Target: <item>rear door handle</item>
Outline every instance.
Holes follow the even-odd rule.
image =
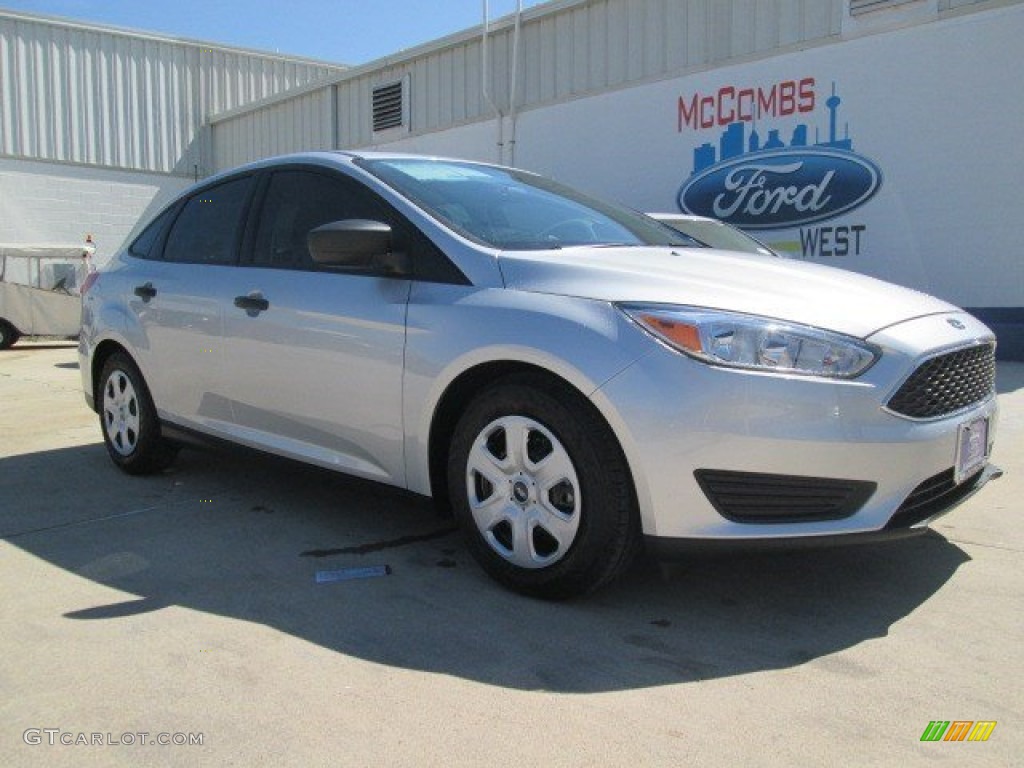
[[[134,294],[139,297],[145,302],[148,301],[157,295],[157,290],[150,281],[134,288]]]
[[[270,305],[268,300],[258,293],[247,295],[234,297],[234,305],[249,312],[258,312],[268,310]]]

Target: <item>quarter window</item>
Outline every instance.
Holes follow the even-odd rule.
[[[241,218],[251,185],[251,177],[243,177],[206,189],[190,198],[175,222],[168,236],[164,251],[164,258],[169,261],[189,263],[228,264],[235,262]]]
[[[142,258],[155,258],[154,249],[161,233],[163,232],[173,212],[177,208],[173,207],[162,213],[144,229],[142,233],[134,240],[129,248],[130,254]]]

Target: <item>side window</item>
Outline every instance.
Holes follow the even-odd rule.
[[[177,210],[177,206],[173,206],[163,212],[145,228],[129,247],[129,251],[132,255],[142,258],[154,258],[153,249],[166,225],[171,217],[173,212]]]
[[[252,181],[250,176],[226,182],[198,193],[188,200],[169,233],[164,250],[164,260],[186,263],[229,264],[234,262],[243,211]]]
[[[272,175],[265,197],[254,246],[253,263],[257,265],[290,269],[314,269],[315,265],[307,246],[307,234],[313,229],[329,222],[347,219],[370,219],[394,224],[393,218],[383,203],[357,181],[342,177],[300,170],[277,171]]]

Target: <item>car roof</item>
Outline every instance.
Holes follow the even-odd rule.
[[[350,165],[356,159],[375,160],[412,160],[463,163],[499,168],[506,168],[498,164],[469,159],[413,153],[377,151],[333,150],[307,151],[279,155],[262,159],[227,169],[200,180],[196,186],[200,187],[215,183],[236,174],[256,171],[283,165],[306,164],[339,166]],[[521,169],[508,169],[524,173],[532,173]]]

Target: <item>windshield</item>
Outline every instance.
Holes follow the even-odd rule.
[[[629,209],[595,200],[540,176],[511,169],[461,162],[406,158],[402,159],[360,159],[359,164],[454,231],[481,244],[504,250],[544,250],[580,246],[673,246],[696,247],[701,245],[673,229]]]

